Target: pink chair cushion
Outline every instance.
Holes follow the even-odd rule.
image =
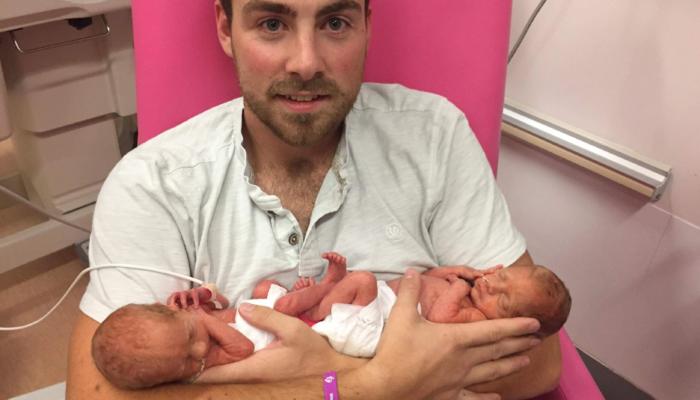
[[[433,0],[429,1],[373,0],[373,31],[366,71],[366,80],[376,82],[397,82],[413,88],[435,92],[447,97],[465,112],[495,171],[500,137],[500,122],[503,103],[511,1],[475,0]],[[139,126],[139,142],[143,142],[212,106],[239,96],[232,63],[220,50],[215,31],[213,1],[132,0]],[[539,399],[596,399],[602,397],[566,334],[562,332],[561,337],[564,364],[561,385],[557,390]]]
[[[603,400],[605,399],[583,362],[567,333],[562,329],[559,333],[559,337],[562,356],[562,371],[559,386],[554,391],[537,397],[536,400]]]

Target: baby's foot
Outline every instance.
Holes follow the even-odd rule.
[[[316,282],[315,281],[313,277],[300,277],[295,283],[292,290],[295,291],[300,290],[307,287],[314,286]]]
[[[346,258],[339,254],[335,252],[327,252],[322,254],[322,258],[326,259],[329,263],[327,271],[322,281],[324,283],[336,283],[340,281],[346,274]]]

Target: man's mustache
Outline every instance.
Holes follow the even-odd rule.
[[[340,91],[337,85],[334,81],[321,77],[315,77],[309,80],[305,81],[298,77],[293,76],[291,78],[274,82],[267,91],[267,95],[271,97],[282,95],[283,96],[293,95],[301,92],[305,92],[314,95],[334,95],[339,93]]]

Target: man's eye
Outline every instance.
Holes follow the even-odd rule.
[[[332,31],[341,31],[346,26],[346,22],[340,18],[334,17],[328,20],[327,24],[328,28]]]
[[[282,23],[280,20],[276,19],[268,19],[263,22],[262,25],[267,31],[271,32],[275,32],[279,31],[282,27]]]

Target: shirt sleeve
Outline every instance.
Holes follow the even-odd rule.
[[[526,251],[526,242],[513,224],[504,198],[496,183],[491,169],[480,145],[463,114],[454,107],[452,122],[445,131],[439,133],[435,150],[433,172],[434,170],[435,206],[429,226],[429,232],[439,265],[464,264],[477,268],[484,268],[499,264],[510,265]]]
[[[134,265],[166,270],[191,276],[187,248],[178,222],[177,199],[165,189],[164,178],[156,166],[156,162],[127,156],[117,165],[103,185],[95,208],[89,253],[91,267],[106,266]],[[80,304],[80,309],[87,315],[100,323],[115,309],[130,303],[144,303],[163,302],[171,292],[188,288],[190,284],[186,281],[153,272],[141,271],[121,267],[95,270],[90,272],[90,281]]]

